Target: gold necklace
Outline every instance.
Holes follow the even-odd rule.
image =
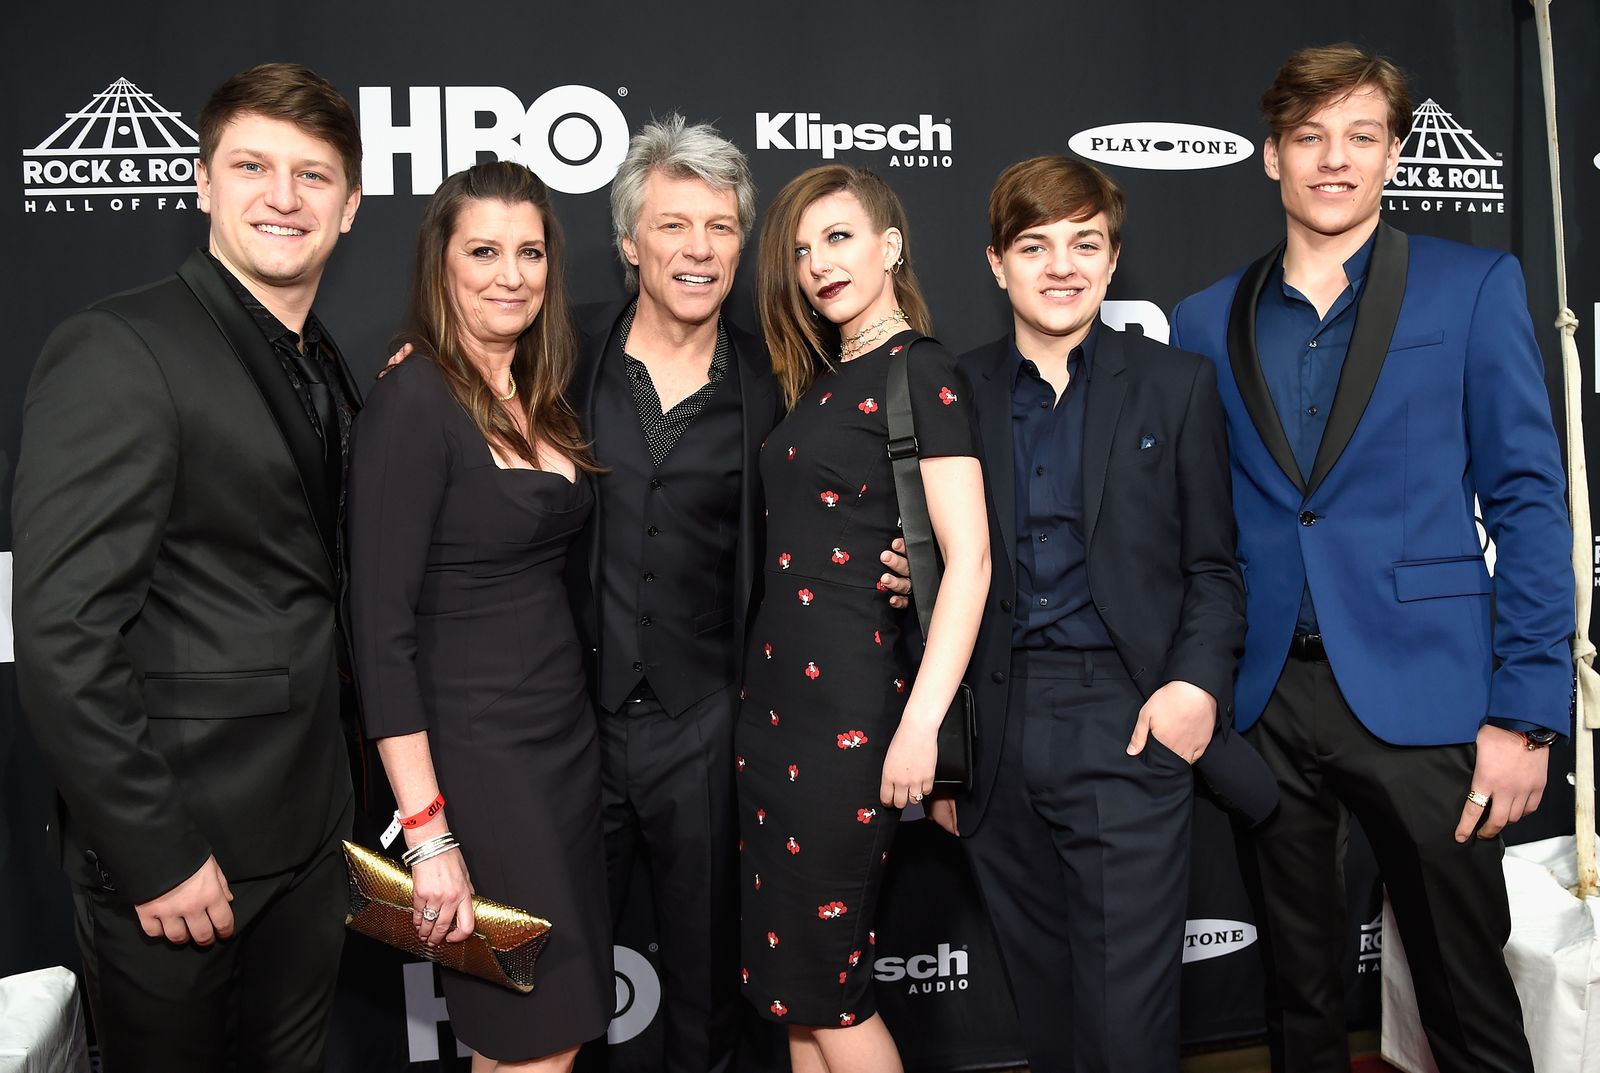
[[[896,308],[892,312],[843,341],[839,353],[839,358],[841,362],[850,360],[865,352],[871,344],[875,344],[889,334],[891,327],[897,324],[908,324],[908,318],[901,308]]]
[[[496,393],[491,385],[491,394],[499,401],[503,402],[512,400],[516,395],[516,386],[514,377],[508,367],[508,392],[503,395]]]

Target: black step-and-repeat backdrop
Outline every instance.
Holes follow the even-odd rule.
[[[986,193],[1003,166],[1033,153],[1068,152],[1101,164],[1130,194],[1125,246],[1104,318],[1164,339],[1173,303],[1267,248],[1283,231],[1277,193],[1261,173],[1257,97],[1284,56],[1298,46],[1348,39],[1387,52],[1413,75],[1417,115],[1384,209],[1400,228],[1514,250],[1524,260],[1535,321],[1559,392],[1548,172],[1532,10],[1525,0],[1357,0],[1314,6],[1267,0],[1206,5],[1140,0],[1111,4],[892,0],[834,7],[747,3],[438,6],[419,2],[226,8],[187,0],[151,5],[92,2],[15,7],[0,47],[0,235],[0,540],[9,548],[9,493],[23,395],[35,356],[53,324],[98,297],[168,273],[207,230],[193,199],[194,122],[209,90],[234,71],[265,60],[298,60],[327,75],[356,104],[365,143],[365,199],[326,276],[317,306],[361,378],[378,369],[401,310],[417,218],[441,177],[487,155],[516,156],[550,183],[574,253],[567,271],[575,301],[611,300],[621,289],[607,218],[607,187],[633,127],[674,110],[712,122],[750,154],[764,203],[794,173],[830,158],[878,169],[907,203],[911,242],[942,339],[959,351],[1002,333],[1009,311],[984,262]],[[875,969],[883,1008],[914,1069],[984,1068],[1019,1058],[1006,985],[960,851],[924,822],[903,828],[884,908]],[[0,664],[0,975],[53,963],[75,964],[67,891],[42,849],[48,785],[16,715],[11,664]],[[1192,1043],[1260,1033],[1256,931],[1238,883],[1226,820],[1199,804],[1184,974],[1184,1031]],[[463,1070],[434,972],[356,937],[348,944],[330,1067],[337,1070]],[[1600,317],[1600,81],[1600,17],[1592,0],[1554,4],[1571,279],[1590,415]],[[650,906],[637,903],[617,938],[617,1014],[609,1032],[611,1069],[654,1070],[660,988]],[[1359,830],[1351,831],[1349,977],[1353,1024],[1376,1023],[1380,890]],[[1522,839],[1571,830],[1570,749],[1558,750],[1543,811],[1516,832]],[[747,1068],[782,1069],[782,1042],[754,1024],[748,1029]],[[752,255],[731,299],[735,316],[751,325]]]

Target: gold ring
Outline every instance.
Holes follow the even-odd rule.
[[[1490,805],[1491,797],[1476,790],[1469,790],[1467,794],[1467,800],[1471,803],[1477,805],[1482,808],[1486,808]]]

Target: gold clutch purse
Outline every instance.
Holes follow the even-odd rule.
[[[444,942],[435,947],[421,941],[413,924],[414,887],[410,871],[392,860],[346,840],[343,844],[349,879],[349,907],[345,923],[352,929],[402,951],[526,994],[534,989],[534,964],[548,937],[552,923],[519,909],[475,895],[472,901],[477,928],[472,936],[458,943]]]

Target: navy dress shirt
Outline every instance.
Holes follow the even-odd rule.
[[[1042,377],[1035,363],[1023,356],[1012,337],[1013,384],[1012,395],[1017,579],[1013,647],[1025,649],[1111,649],[1112,640],[1092,601],[1087,572],[1082,465],[1086,401],[1099,325],[1096,321],[1083,342],[1068,357],[1069,384],[1058,401],[1053,386]]]
[[[1259,297],[1256,320],[1257,353],[1272,400],[1303,477],[1309,477],[1319,448],[1353,332],[1359,301],[1377,232],[1343,264],[1348,284],[1323,317],[1306,297],[1285,281],[1281,259]],[[1309,586],[1304,589],[1296,630],[1301,633],[1318,633],[1317,621]]]

